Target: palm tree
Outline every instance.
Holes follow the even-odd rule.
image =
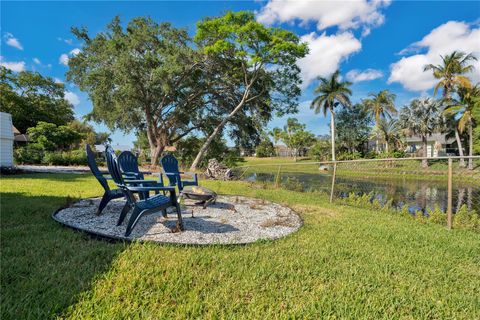
[[[458,92],[459,100],[452,100],[452,104],[446,107],[444,111],[445,114],[451,114],[459,117],[458,122],[458,129],[462,134],[468,126],[469,144],[469,156],[473,156],[473,110],[480,107],[480,90],[479,83],[473,87],[459,87]],[[473,168],[473,159],[469,158],[468,167],[471,171]]]
[[[402,144],[402,130],[399,124],[399,120],[393,119],[387,120],[383,118],[379,120],[379,122],[373,132],[375,138],[380,139],[385,143],[385,150],[388,154],[391,145],[395,149],[400,147]]]
[[[446,105],[451,104],[451,96],[455,89],[462,87],[470,88],[471,84],[469,79],[462,74],[464,74],[473,70],[474,66],[470,62],[478,59],[472,54],[467,54],[458,51],[454,51],[450,54],[445,56],[440,56],[442,60],[442,63],[437,65],[429,64],[424,67],[424,71],[432,70],[435,78],[440,80],[434,88],[434,96],[440,87],[443,91],[443,100]],[[463,149],[459,133],[457,129],[455,129],[455,136],[459,151],[460,157],[463,157]],[[460,166],[465,166],[464,159],[460,158]]]
[[[377,130],[381,119],[391,118],[395,114],[397,113],[394,102],[396,95],[392,93],[387,90],[384,90],[377,93],[370,93],[368,98],[363,101],[364,108],[369,114],[373,116],[375,123]],[[376,152],[379,153],[378,143],[378,138],[376,141]]]
[[[472,53],[468,54],[454,50],[451,54],[444,56],[440,56],[442,60],[442,63],[437,65],[429,64],[424,67],[424,71],[432,70],[435,78],[440,80],[434,88],[434,96],[440,87],[443,89],[443,97],[446,99],[450,99],[453,91],[460,86],[467,87],[471,87],[469,78],[462,75],[473,70],[474,66],[468,63],[477,59]]]
[[[338,70],[328,78],[319,77],[318,80],[320,81],[319,85],[315,88],[314,93],[319,94],[312,102],[310,108],[315,110],[316,115],[322,110],[326,117],[328,110],[331,115],[331,137],[332,161],[335,161],[335,133],[334,110],[338,105],[342,105],[344,107],[350,107],[351,103],[349,97],[352,93],[349,87],[352,82],[342,81],[339,79],[340,75],[340,71]]]
[[[408,134],[419,135],[422,140],[423,157],[425,158],[428,156],[427,151],[427,137],[443,126],[443,120],[441,112],[440,104],[429,98],[420,98],[418,99],[414,99],[409,105],[402,108],[399,117],[399,124]],[[427,159],[422,159],[422,166],[425,168],[429,167]]]

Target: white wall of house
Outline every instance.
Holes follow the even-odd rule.
[[[12,123],[12,119],[10,114],[2,112],[0,112],[0,166],[13,166],[13,144],[14,136]]]

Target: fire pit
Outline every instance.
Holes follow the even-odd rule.
[[[217,194],[213,191],[207,188],[199,186],[187,186],[180,192],[179,202],[181,198],[189,199],[196,201],[195,205],[202,205],[204,209],[210,204],[214,204],[217,198]]]

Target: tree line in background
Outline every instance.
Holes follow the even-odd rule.
[[[480,138],[479,134],[480,84],[471,84],[471,80],[464,75],[473,70],[472,61],[477,59],[473,55],[456,51],[443,57],[441,65],[425,65],[425,71],[432,70],[435,78],[439,80],[434,91],[434,96],[440,88],[443,92],[442,97],[436,100],[428,97],[416,98],[398,112],[395,106],[395,95],[387,90],[371,94],[359,104],[352,105],[350,101],[351,91],[349,82],[340,80],[339,70],[327,78],[318,78],[319,84],[315,89],[316,96],[312,102],[311,107],[316,113],[331,114],[330,155],[332,160],[337,160],[336,154],[340,152],[339,160],[363,157],[370,157],[368,145],[369,140],[375,140],[375,152],[373,156],[391,157],[404,155],[404,137],[413,135],[420,136],[422,143],[420,156],[427,157],[427,138],[434,133],[444,133],[455,137],[459,155],[464,156],[463,148],[466,143],[469,157],[480,150]],[[293,119],[288,119],[283,131],[276,127],[271,134],[275,141],[279,138],[291,149],[296,157],[298,149],[305,146],[296,143],[292,133],[299,134],[299,130],[304,131],[305,127]],[[309,144],[312,156],[319,160],[325,160],[326,146],[324,138]],[[468,159],[468,168],[473,169],[473,159]],[[428,160],[422,160],[423,167],[428,167]],[[460,165],[465,167],[465,161],[461,158]],[[302,136],[309,137],[308,132],[302,132]],[[343,106],[337,114],[335,110]],[[370,121],[375,125],[370,128]],[[305,142],[311,138],[305,138]]]
[[[83,147],[86,143],[97,144],[107,141],[109,135],[105,133],[98,133],[88,124],[75,119],[73,107],[65,98],[65,89],[64,84],[55,82],[52,78],[44,77],[38,73],[25,71],[14,74],[4,67],[0,67],[0,111],[10,113],[12,117],[12,122],[19,131],[28,135],[29,142],[18,145],[15,149],[14,156],[17,163],[68,165],[86,164],[86,159]]]
[[[286,125],[266,133],[264,128],[272,117],[297,113],[300,91],[300,70],[295,62],[307,54],[308,48],[295,34],[280,28],[267,27],[257,22],[251,12],[228,12],[223,16],[204,19],[198,22],[196,34],[191,37],[187,31],[143,17],[134,18],[123,27],[118,17],[113,19],[104,32],[91,36],[86,28],[72,28],[72,32],[83,44],[79,53],[70,59],[67,79],[89,95],[94,108],[85,119],[106,124],[109,128],[136,133],[135,149],[141,150],[141,158],[155,165],[162,154],[171,149],[184,165],[191,165],[192,170],[205,165],[208,158],[216,158],[231,166],[242,159],[240,155],[274,156],[277,152],[274,145],[281,141],[289,148],[293,157],[308,156],[318,160],[344,160],[360,158],[404,156],[406,135],[421,136],[423,156],[427,156],[427,137],[433,133],[442,132],[455,138],[460,155],[480,152],[479,84],[472,84],[465,74],[473,70],[474,55],[455,52],[442,57],[442,64],[425,66],[425,72],[431,72],[438,81],[433,95],[442,89],[442,96],[437,99],[424,97],[415,99],[399,110],[395,107],[395,95],[387,90],[371,94],[359,103],[351,104],[351,83],[343,81],[339,71],[328,77],[319,77],[311,107],[317,114],[331,115],[330,136],[316,137],[295,118],[288,118]],[[79,149],[86,143],[97,144],[107,141],[108,134],[95,132],[90,125],[74,119],[73,107],[65,98],[65,86],[34,72],[13,73],[1,67],[1,110],[11,113],[16,127],[30,136],[30,143],[15,150],[17,161],[26,162],[32,157],[36,163],[72,162],[84,151]],[[224,136],[229,136],[235,147],[228,147]],[[374,151],[369,145],[374,140]]]

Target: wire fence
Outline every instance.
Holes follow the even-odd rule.
[[[275,164],[266,164],[237,167],[234,172],[238,179],[301,192],[320,192],[328,195],[331,202],[340,202],[360,206],[372,206],[376,208],[399,210],[419,218],[430,218],[451,228],[465,226],[480,229],[479,212],[480,214],[480,156],[466,157],[411,158],[371,159],[345,161],[309,162],[302,162]]]

